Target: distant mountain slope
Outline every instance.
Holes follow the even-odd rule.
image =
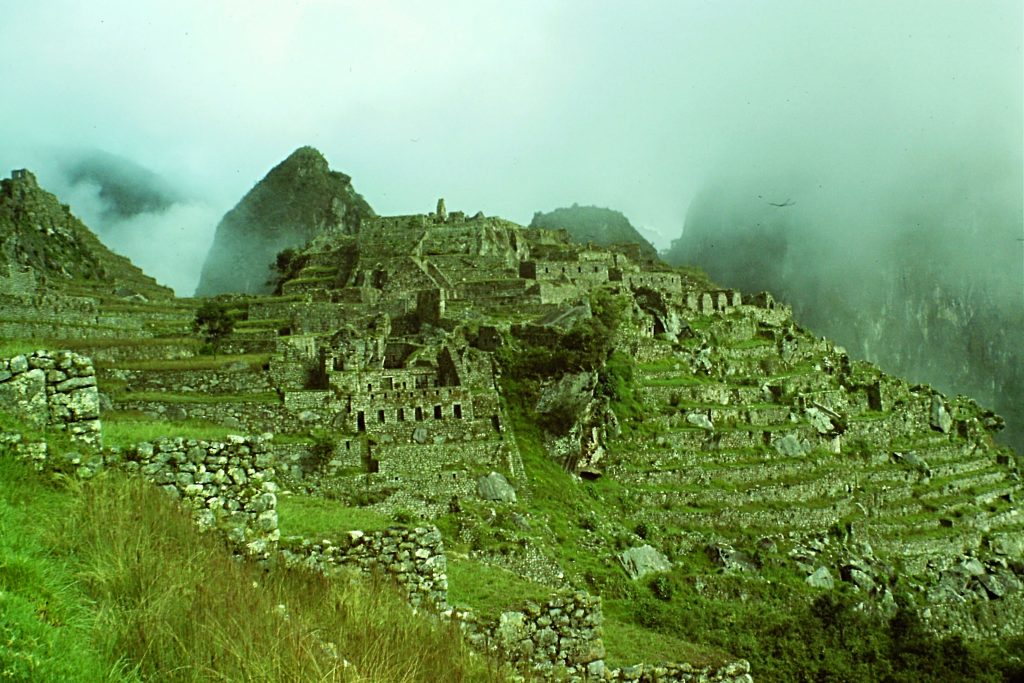
[[[331,170],[320,152],[311,147],[301,147],[270,171],[219,223],[196,290],[196,296],[210,296],[227,292],[250,293],[269,293],[274,288],[266,283],[270,276],[270,266],[281,249],[303,246],[317,234],[327,230],[337,230],[348,234],[357,232],[362,219],[375,215],[371,207],[353,188],[350,176]]]
[[[556,209],[548,213],[536,212],[530,224],[530,228],[563,229],[568,231],[572,239],[579,243],[591,242],[598,245],[607,246],[614,244],[633,243],[640,245],[642,253],[653,258],[657,258],[657,250],[636,230],[622,213],[607,208],[573,205],[569,207]]]
[[[59,286],[64,282],[85,281],[111,291],[121,288],[127,288],[151,298],[172,297],[172,291],[160,285],[126,258],[112,252],[54,195],[40,188],[34,174],[26,170],[15,170],[10,179],[0,180],[0,258],[5,264],[18,268],[31,267],[50,287]]]
[[[931,384],[946,392],[968,394],[995,408],[1008,422],[1002,438],[1020,451],[1024,448],[1024,371],[1018,338],[1024,327],[1024,311],[1020,304],[1020,224],[998,211],[1003,204],[996,190],[962,201],[963,190],[938,184],[909,205],[877,203],[870,211],[825,213],[808,200],[782,206],[784,195],[770,203],[745,186],[724,184],[706,189],[691,205],[683,232],[665,256],[670,264],[698,263],[717,281],[749,292],[767,290],[793,306],[795,315],[808,327],[841,343],[853,356],[870,360],[888,371]],[[857,223],[853,217],[871,216]]]

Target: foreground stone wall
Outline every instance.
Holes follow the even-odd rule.
[[[429,605],[439,609],[447,608],[447,566],[442,538],[439,530],[434,526],[414,528],[394,527],[385,530],[369,532],[354,530],[338,539],[324,539],[317,541],[300,537],[288,537],[282,540],[282,554],[286,562],[308,566],[331,575],[342,567],[355,568],[365,573],[379,572],[389,576],[406,591],[410,601],[414,606]]]
[[[122,452],[120,461],[112,454],[108,459],[108,464],[117,464],[126,471],[139,474],[181,500],[193,513],[197,524],[204,529],[215,528],[225,532],[230,541],[247,549],[253,555],[267,554],[279,538],[275,475],[272,456],[264,437],[246,437],[230,435],[225,442],[209,442],[178,438],[138,444]]]
[[[33,427],[44,430],[52,428],[67,432],[71,439],[93,449],[101,448],[101,432],[99,418],[99,396],[96,388],[95,371],[89,358],[67,351],[37,351],[31,354],[0,360],[0,406]]]

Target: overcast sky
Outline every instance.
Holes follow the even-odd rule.
[[[69,155],[93,149],[125,157],[156,173],[177,189],[178,204],[119,227],[117,247],[180,293],[190,294],[217,221],[267,171],[299,145],[312,144],[383,214],[427,212],[442,195],[450,208],[529,221],[533,213],[577,202],[621,209],[636,226],[660,233],[659,247],[679,235],[689,203],[709,178],[733,171],[769,173],[777,166],[825,163],[857,176],[949,162],[963,152],[1021,163],[1023,6],[1020,0],[746,0],[467,2],[185,0],[159,1],[0,0],[0,93],[0,165],[31,168],[100,234],[111,233],[88,187],[72,186],[61,171]],[[129,228],[145,238],[126,237]]]

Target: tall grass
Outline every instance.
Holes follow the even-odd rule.
[[[15,681],[119,682],[136,680],[132,675],[122,673],[122,666],[113,652],[103,650],[96,641],[96,614],[87,607],[88,601],[69,566],[52,551],[53,545],[42,528],[42,520],[63,519],[68,513],[70,496],[52,487],[27,464],[0,454],[0,680]]]
[[[122,654],[144,679],[167,681],[472,681],[504,680],[504,675],[492,662],[468,650],[456,628],[417,617],[387,580],[331,579],[301,568],[264,568],[235,559],[215,536],[198,534],[188,515],[154,486],[115,476],[106,476],[81,487],[78,500],[60,531],[87,592],[97,602],[104,649]]]

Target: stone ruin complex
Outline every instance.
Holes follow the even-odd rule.
[[[634,244],[603,247],[570,243],[564,231],[525,228],[501,219],[448,210],[442,200],[433,214],[365,218],[358,227],[322,231],[301,253],[302,266],[280,282],[281,296],[230,297],[245,318],[224,344],[225,354],[259,356],[261,363],[230,362],[212,371],[148,368],[145,363],[196,356],[198,348],[179,321],[195,313],[192,301],[140,301],[130,288],[113,292],[57,289],[61,275],[15,262],[0,274],[5,337],[36,338],[53,329],[98,363],[94,374],[66,373],[64,356],[28,356],[0,367],[0,392],[31,384],[67,410],[46,408],[73,433],[95,434],[93,413],[62,397],[89,389],[110,408],[172,420],[203,419],[254,434],[320,431],[334,444],[326,459],[310,444],[254,438],[222,447],[184,441],[123,452],[121,462],[171,488],[207,520],[231,519],[230,508],[210,507],[205,487],[238,484],[219,459],[235,458],[253,473],[313,492],[362,496],[361,503],[385,512],[408,509],[428,522],[457,508],[459,501],[482,497],[497,508],[529,505],[532,493],[504,391],[502,355],[511,349],[557,349],[578,325],[596,316],[592,297],[597,290],[626,303],[622,321],[609,345],[633,363],[632,392],[644,411],[636,434],[599,391],[597,372],[567,370],[544,380],[535,410],[564,420],[558,434],[545,433],[547,452],[580,478],[612,477],[641,502],[650,525],[688,529],[665,550],[677,554],[704,550],[723,573],[756,572],[755,552],[735,530],[757,530],[759,547],[778,548],[813,587],[849,583],[884,610],[893,605],[891,557],[901,559],[902,585],[925,596],[935,630],[989,638],[1023,631],[1024,548],[1016,503],[1021,487],[1016,456],[991,441],[1002,420],[964,396],[952,398],[884,374],[796,325],[788,308],[765,293],[744,295],[647,258]],[[341,538],[281,544],[300,561],[315,566],[364,561],[369,550],[420,541]],[[249,517],[240,539],[266,549],[279,544],[267,490],[249,490],[236,503]],[[549,648],[547,628],[530,609],[505,619],[506,648]],[[493,561],[550,587],[573,587],[566,567],[549,568],[508,556]],[[435,560],[429,573],[405,572],[436,603],[443,583]],[[429,531],[423,531],[425,557],[442,555]],[[481,480],[495,478],[506,487],[487,494]],[[735,667],[719,678],[743,680],[747,670]],[[485,627],[491,643],[502,623]],[[670,670],[681,681],[694,672]],[[650,547],[637,536],[634,551]]]

